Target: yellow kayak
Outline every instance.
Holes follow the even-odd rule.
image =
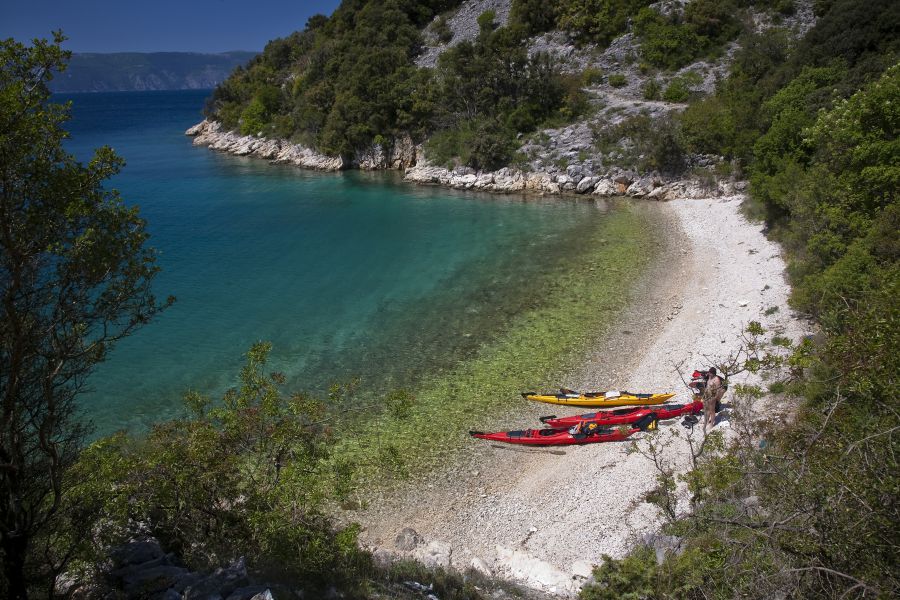
[[[563,388],[558,394],[548,394],[544,395],[533,392],[522,393],[523,397],[529,400],[553,404],[583,407],[594,407],[598,408],[628,406],[653,405],[661,404],[674,397],[675,393],[651,394],[633,393],[625,391],[591,392],[579,392]]]

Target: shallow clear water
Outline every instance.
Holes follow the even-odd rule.
[[[286,373],[291,388],[320,391],[331,382],[358,376],[372,390],[413,383],[421,374],[446,368],[474,352],[516,314],[538,301],[528,282],[551,271],[576,253],[579,233],[598,224],[604,213],[590,202],[527,200],[479,196],[404,184],[393,174],[319,174],[257,160],[228,156],[193,146],[183,130],[200,120],[204,91],[60,95],[74,102],[68,148],[84,161],[98,145],[109,144],[127,161],[126,169],[109,184],[120,190],[126,203],[139,205],[160,255],[155,290],[160,297],[175,295],[178,302],[155,321],[120,343],[91,379],[92,391],[82,403],[102,434],[121,427],[141,427],[177,413],[185,389],[217,394],[234,383],[244,352],[257,339],[273,342],[272,368]]]

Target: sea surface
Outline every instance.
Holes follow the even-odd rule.
[[[287,374],[287,389],[324,393],[329,384],[357,378],[373,394],[414,385],[421,376],[449,368],[475,353],[541,294],[529,284],[577,256],[578,238],[605,218],[606,208],[589,200],[550,200],[487,196],[405,184],[395,173],[316,173],[218,153],[192,145],[184,130],[200,120],[206,91],[59,94],[53,99],[73,101],[67,148],[85,162],[96,147],[109,144],[128,164],[107,186],[118,189],[128,205],[138,205],[151,233],[150,245],[158,249],[161,270],[153,286],[160,299],[174,294],[177,303],[131,337],[121,341],[89,380],[91,390],[83,399],[83,409],[102,435],[121,428],[138,429],[181,413],[183,392],[192,389],[215,397],[234,384],[246,351],[257,340],[272,342],[271,368]]]

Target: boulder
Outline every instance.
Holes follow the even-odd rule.
[[[386,167],[393,169],[405,169],[417,164],[418,160],[418,153],[417,148],[411,137],[406,135],[395,138]]]
[[[471,568],[475,571],[487,577],[493,576],[492,570],[486,561],[478,557],[472,558]]]
[[[434,540],[425,545],[417,549],[415,556],[421,563],[427,567],[434,568],[438,567],[445,568],[449,567],[452,553],[452,548],[450,544],[442,541]]]
[[[593,192],[593,194],[604,196],[613,196],[618,194],[618,185],[611,180],[603,178],[599,180],[595,185]]]
[[[573,577],[588,579],[592,577],[594,565],[587,561],[581,560],[573,563],[571,569]]]
[[[354,163],[359,169],[366,170],[375,170],[385,168],[387,161],[386,155],[383,147],[379,144],[371,144],[370,146],[359,152]]]
[[[657,564],[662,564],[668,552],[673,552],[679,556],[684,550],[684,546],[682,538],[676,536],[656,534],[646,534],[643,539],[644,544],[652,548],[655,552]]]
[[[176,586],[180,579],[189,573],[187,569],[170,565],[160,565],[144,569],[136,569],[127,574],[122,581],[125,594],[127,598],[144,598],[167,590]]]
[[[526,186],[526,181],[521,172],[521,171],[505,168],[498,170],[494,175],[494,191],[506,193],[516,192],[524,190]]]
[[[451,175],[450,171],[444,168],[427,165],[417,165],[406,170],[404,176],[404,180],[415,183],[438,184],[449,182]]]
[[[653,189],[653,183],[651,179],[647,178],[641,178],[630,185],[626,190],[626,195],[634,197],[643,197],[648,195]]]
[[[253,585],[255,586],[249,586],[237,588],[227,596],[226,600],[263,600],[267,596],[270,600],[272,595],[269,589],[265,586]]]
[[[401,530],[395,538],[394,547],[401,551],[411,551],[421,544],[423,540],[419,534],[412,528],[407,527]]]
[[[157,540],[141,540],[127,543],[112,550],[111,557],[115,565],[119,567],[130,565],[136,565],[144,563],[166,556]]]
[[[482,190],[489,189],[493,188],[494,181],[494,177],[492,173],[488,172],[489,173],[482,173],[477,176],[476,180],[473,185],[474,188]]]
[[[583,178],[584,174],[582,166],[577,164],[575,165],[569,165],[566,170],[566,175],[571,179],[569,180],[578,181]]]
[[[210,575],[187,587],[184,592],[184,600],[213,600],[227,598],[234,590],[248,585],[246,566],[242,558],[226,568],[219,568]]]
[[[546,173],[529,173],[525,178],[525,189],[533,191],[544,191],[552,182],[550,175]]]
[[[377,548],[372,554],[373,561],[377,568],[386,569],[395,562],[395,554],[388,550],[383,548]]]
[[[544,187],[542,191],[552,194],[557,194],[561,193],[561,189],[559,184],[551,181],[547,183]]]
[[[473,174],[457,175],[455,174],[450,177],[450,185],[455,188],[462,189],[468,189],[472,187],[478,179],[477,175]]]
[[[659,186],[652,190],[647,196],[649,199],[664,200],[668,199],[667,196],[669,192],[669,188],[665,186]]]
[[[600,179],[599,177],[590,176],[586,176],[581,179],[578,183],[576,187],[576,193],[582,194],[587,192],[593,189]]]

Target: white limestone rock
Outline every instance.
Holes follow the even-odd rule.
[[[425,545],[418,548],[412,555],[425,566],[434,568],[439,567],[446,568],[450,566],[452,550],[451,544],[437,540],[432,540]]]
[[[578,183],[576,187],[576,192],[580,194],[584,194],[593,189],[600,179],[599,177],[591,176],[586,176],[581,179]]]
[[[493,572],[491,568],[487,562],[479,557],[473,558],[470,566],[474,570],[479,573],[487,577],[493,576]]]
[[[592,193],[596,195],[605,196],[614,196],[618,194],[618,185],[614,181],[604,178],[597,182]]]

